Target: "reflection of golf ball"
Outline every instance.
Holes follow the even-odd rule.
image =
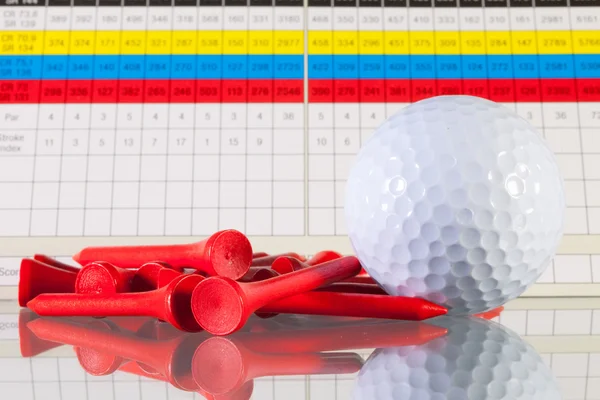
[[[478,318],[461,319],[455,318],[441,318],[438,323],[448,329],[448,334],[421,346],[412,346],[376,350],[367,361],[356,378],[353,400],[562,400],[557,383],[551,372],[534,349],[517,335],[496,323]]]
[[[358,153],[347,183],[345,209],[348,233],[355,253],[367,271],[389,294],[425,298],[448,307],[451,314],[477,313],[492,309],[519,295],[538,279],[549,264],[561,237],[565,207],[563,184],[553,154],[536,131],[527,122],[505,107],[484,99],[468,96],[441,96],[414,103],[390,118],[379,127]]]

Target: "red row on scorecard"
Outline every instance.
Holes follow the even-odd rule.
[[[296,103],[302,103],[304,99],[304,84],[302,80],[295,79],[287,80],[268,79],[234,80],[132,80],[121,79],[119,80],[27,80],[0,81],[0,103],[131,103]]]
[[[0,103],[32,104],[37,103],[246,103],[302,103],[304,99],[304,85],[302,80],[183,80],[0,80]],[[351,80],[315,79],[309,80],[308,101],[312,103],[351,103],[412,102],[438,95],[449,95],[464,94],[487,98],[499,102],[600,102],[600,79],[590,78],[564,79],[441,79],[373,79]]]
[[[498,102],[591,102],[600,100],[600,79],[577,78],[579,79],[422,79],[319,79],[309,80],[308,89],[309,103],[346,103],[393,102],[408,103],[439,95],[457,95],[461,94],[482,97]]]

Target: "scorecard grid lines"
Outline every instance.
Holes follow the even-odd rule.
[[[187,109],[187,116],[202,113],[203,123],[198,127],[187,124],[184,128],[197,128],[195,134],[189,129],[184,134],[192,137],[170,139],[170,143],[162,143],[169,167],[165,166],[156,173],[143,165],[147,155],[162,157],[157,152],[145,149],[138,155],[139,142],[151,137],[153,129],[159,129],[162,135],[174,136],[182,126],[179,122],[174,125],[175,112],[169,113],[169,102],[163,104],[143,102],[136,104],[130,101],[120,104],[116,112],[116,128],[115,150],[113,154],[103,154],[107,162],[99,167],[92,164],[88,174],[100,174],[105,171],[110,157],[114,158],[114,177],[100,179],[96,176],[86,179],[93,181],[95,186],[105,183],[112,183],[112,187],[93,191],[92,206],[88,206],[88,199],[77,201],[78,206],[64,208],[64,212],[85,210],[85,214],[93,214],[89,220],[104,226],[81,229],[81,218],[75,218],[75,227],[64,230],[57,224],[39,223],[45,230],[32,229],[31,236],[45,236],[55,234],[61,236],[94,235],[201,235],[208,234],[222,225],[241,229],[250,234],[303,234],[303,223],[290,226],[285,222],[302,220],[302,188],[294,183],[293,192],[287,194],[291,181],[303,182],[302,161],[298,159],[303,150],[296,145],[302,143],[301,118],[302,105],[281,103],[276,105],[277,115],[273,114],[272,80],[257,80],[252,83],[246,79],[250,67],[261,67],[265,65],[248,63],[247,51],[239,48],[227,68],[235,79],[220,79],[226,69],[218,68],[226,54],[221,56],[221,40],[217,40],[216,56],[208,55],[208,61],[201,61],[200,69],[212,71],[218,79],[206,80],[209,84],[217,83],[227,97],[233,94],[239,97],[234,103],[224,105],[220,102],[203,104],[199,106],[184,103],[176,105],[178,110]],[[241,41],[243,48],[252,43],[249,39],[252,34],[248,28],[249,19],[245,7],[229,7],[224,10],[230,25],[224,26],[221,7],[208,5],[209,12],[200,12],[200,16],[214,24],[207,32],[225,36],[227,32],[233,32],[233,42]],[[207,137],[194,142],[201,143],[205,142],[206,146],[191,151],[194,155],[194,161],[199,161],[198,168],[185,161],[187,168],[182,168],[183,156],[174,157],[172,149],[186,140],[188,144],[201,135]],[[122,65],[127,71],[141,69],[149,72],[156,66],[149,60],[152,55],[137,55],[137,59],[144,59],[136,65],[130,64],[131,55],[120,55]],[[122,68],[119,72],[119,88],[121,97],[136,92],[138,88],[126,86],[132,83],[123,78],[131,78]],[[108,112],[97,112],[106,107],[115,107],[113,103],[92,103],[92,118],[100,114],[105,121]],[[249,96],[256,92],[262,92],[269,95],[262,98],[263,103],[246,105]],[[135,15],[135,11],[145,13],[146,8],[139,7],[122,20],[143,21],[143,15]],[[112,190],[112,200],[98,210],[97,199]],[[160,180],[163,174],[167,174],[167,188],[152,188],[151,184]],[[145,86],[149,93],[161,89],[152,85],[165,84],[160,79],[150,81]],[[269,7],[256,7],[249,10],[264,9],[269,13],[262,18],[272,25],[273,10]],[[176,184],[193,169],[194,173],[194,182]],[[162,203],[142,204],[144,200],[166,197]],[[124,31],[122,37],[132,32],[122,25],[114,28],[115,32]],[[268,26],[268,36],[266,42],[272,44],[273,31],[272,26]],[[200,221],[192,224],[192,229],[181,228],[184,221]],[[302,22],[298,15],[296,31],[290,31],[293,36],[300,31]],[[168,16],[149,12],[149,16],[153,19],[162,17],[168,21]],[[193,205],[193,216],[187,202],[193,197],[198,200]],[[183,65],[173,61],[171,71],[175,72]],[[248,146],[251,136],[261,148]],[[92,120],[92,128],[99,126],[105,129],[109,127]],[[166,221],[149,227],[147,221],[157,221],[162,219]],[[170,32],[171,26],[159,27],[159,32]],[[212,198],[214,192],[222,192],[221,200]],[[277,148],[278,153],[274,158],[268,147]],[[171,197],[178,197],[175,206],[168,204]],[[35,212],[53,212],[52,207],[40,209]],[[175,160],[179,169],[172,173],[171,166]],[[151,115],[160,115],[158,122],[147,118]],[[201,192],[202,196],[190,195],[192,183],[194,192]],[[267,201],[257,197],[254,193],[263,193]],[[148,219],[148,214],[163,212],[164,218],[154,214]],[[295,68],[294,64],[284,63],[279,66]],[[194,18],[194,25],[187,28],[195,32],[197,24]],[[296,138],[289,144],[290,137],[290,129]],[[262,170],[261,165],[270,163],[275,164]],[[129,45],[127,39],[113,41]],[[137,216],[130,210],[140,207]],[[139,198],[138,205],[134,200],[136,190]],[[140,26],[136,28],[140,32],[149,32]],[[237,195],[238,191],[247,193],[246,197]],[[262,58],[275,58],[271,53]],[[218,189],[214,190],[213,182],[218,183]],[[276,134],[275,130],[289,129]],[[177,185],[181,190],[170,190]],[[262,88],[256,82],[268,85]],[[285,119],[298,121],[291,124]],[[64,153],[60,153],[60,160],[64,159]],[[110,141],[101,137],[100,142]],[[245,219],[251,220],[248,224],[243,223]],[[272,71],[267,71],[266,75],[273,75]],[[107,82],[101,82],[102,90]],[[199,87],[200,91],[205,91],[206,87]],[[127,136],[127,130],[131,130],[131,136]],[[251,120],[249,110],[254,113]],[[275,197],[272,203],[268,197]],[[286,57],[302,58],[295,55]],[[178,35],[176,27],[173,35]],[[256,181],[246,185],[246,181]],[[136,174],[140,169],[143,175]],[[254,177],[249,175],[252,169]],[[145,193],[144,187],[150,191]]]
[[[507,2],[480,3],[476,2],[460,4],[466,8],[447,8],[448,3],[435,4],[432,11],[430,1],[386,9],[386,14],[397,10],[396,21],[402,21],[402,25],[384,29],[385,43],[403,47],[391,56],[389,47],[385,50],[386,66],[381,80],[365,71],[381,62],[380,56],[372,56],[359,34],[347,39],[356,28],[351,24],[343,28],[336,26],[338,19],[348,20],[348,11],[343,7],[329,7],[329,2],[316,1],[309,4],[309,139],[314,147],[323,143],[319,129],[324,128],[337,136],[342,106],[348,108],[352,115],[364,116],[363,108],[369,106],[380,112],[379,122],[393,111],[379,103],[382,94],[394,110],[428,94],[466,93],[486,96],[502,102],[529,119],[551,142],[554,151],[558,153],[569,186],[566,234],[598,234],[597,202],[585,188],[592,185],[600,161],[592,148],[597,141],[597,102],[578,103],[572,73],[575,58],[570,41],[559,41],[568,46],[553,56],[548,48],[537,44],[557,33],[570,37],[585,31],[576,31],[560,7],[547,7],[547,3],[539,2],[541,7],[536,10],[532,3],[522,2],[519,8],[507,7]],[[333,201],[316,199],[309,203],[309,235],[343,235],[343,186],[339,184],[347,174],[347,164],[338,169],[337,147],[333,150],[335,163],[329,170],[328,180],[335,181],[334,195],[322,196]],[[324,174],[326,165],[310,155],[314,159],[309,168],[309,192],[325,192],[311,188]],[[582,146],[575,150],[562,148],[565,144],[583,142],[576,138],[584,133],[590,146]],[[318,111],[325,106],[334,119],[324,123],[320,121]],[[454,39],[455,48],[439,50],[447,35]],[[545,23],[538,32],[531,32],[531,26],[537,19]],[[369,9],[358,6],[361,23]],[[567,69],[554,75],[540,70]],[[352,121],[351,126],[362,125],[363,117]],[[321,208],[327,202],[330,208],[328,216]],[[421,49],[415,43],[428,43],[429,48]],[[566,61],[554,64],[555,57],[563,57]],[[557,27],[547,26],[547,21],[560,23]],[[443,24],[433,23],[434,17],[443,19]],[[576,27],[587,30],[594,25],[588,24]],[[577,167],[585,162],[590,166],[585,170]],[[369,32],[363,25],[358,32]],[[559,96],[553,94],[554,89],[564,94]],[[368,57],[378,57],[369,64]],[[472,40],[477,34],[484,39]],[[593,14],[598,9],[585,9]],[[590,81],[578,79],[577,84]],[[585,14],[579,9],[578,18]],[[395,20],[388,15],[386,22]],[[517,78],[514,71],[522,75]],[[380,95],[371,97],[372,92]]]
[[[174,0],[2,0],[0,8],[0,190],[7,195],[0,197],[0,236],[5,240],[31,238],[32,249],[39,240],[58,238],[204,236],[223,228],[238,228],[252,237],[288,236],[291,247],[295,238],[345,237],[343,209],[345,180],[354,155],[381,121],[409,103],[431,95],[461,93],[485,96],[508,105],[538,128],[556,154],[567,187],[566,235],[600,235],[600,3],[596,0],[306,0]],[[583,263],[572,276],[572,282],[599,282]],[[543,284],[566,282],[562,267],[542,278]],[[0,284],[14,285],[12,277],[2,277]],[[7,246],[1,256],[15,256]],[[58,244],[55,254],[65,254]],[[598,250],[589,247],[589,257]]]

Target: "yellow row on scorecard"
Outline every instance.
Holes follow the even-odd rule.
[[[450,31],[438,32],[425,31],[403,32],[352,32],[309,31],[308,36],[308,46],[309,54],[443,54],[451,55],[488,54],[596,54],[600,53],[600,30],[596,31],[534,31],[508,32],[500,31],[478,32],[454,32]]]
[[[305,34],[301,31],[73,31],[21,32],[16,31],[0,33],[0,55],[15,55],[102,54],[106,55],[125,54],[270,54],[295,55],[304,54],[305,44]],[[553,31],[441,32],[421,31],[415,32],[333,31],[309,31],[307,39],[309,54],[489,54],[600,54],[600,30],[594,31]]]
[[[257,54],[303,55],[305,47],[305,36],[303,31],[108,31],[48,31],[44,32],[0,32],[0,55],[63,55],[67,54],[82,55],[101,54],[105,55],[130,54]]]

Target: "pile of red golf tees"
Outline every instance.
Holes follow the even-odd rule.
[[[355,256],[345,256],[333,251],[322,251],[307,259],[295,253],[273,255],[254,253],[250,242],[245,235],[235,230],[223,230],[200,242],[181,245],[90,247],[84,249],[73,257],[83,268],[66,265],[46,256],[40,255],[22,260],[19,287],[19,302],[41,316],[85,316],[98,317],[121,316],[149,316],[168,322],[179,329],[192,332],[204,330],[215,335],[228,335],[242,328],[249,317],[254,313],[263,318],[282,313],[413,320],[422,320],[446,314],[445,308],[422,299],[388,296],[366,273]]]

